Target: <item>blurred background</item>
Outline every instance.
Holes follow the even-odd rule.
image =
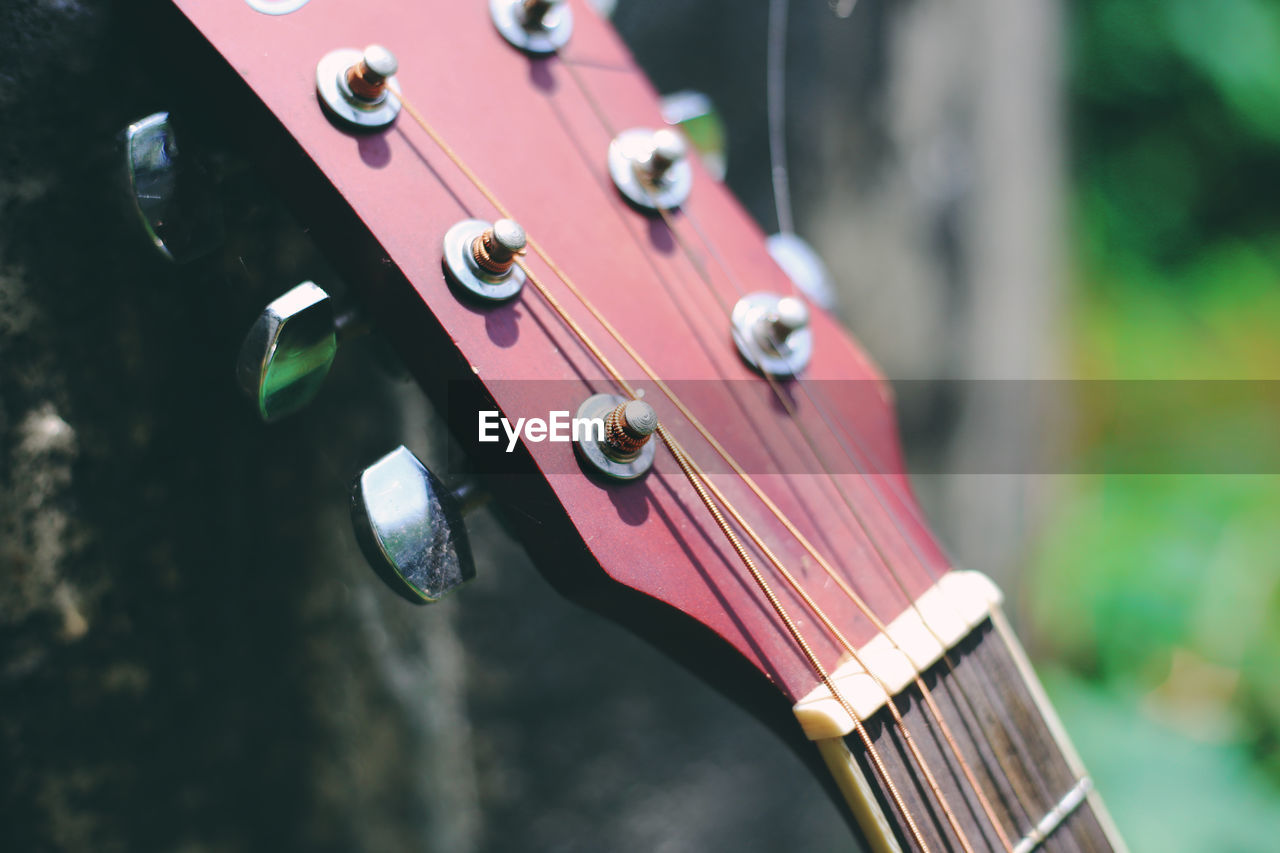
[[[378,373],[375,345],[345,349],[312,411],[266,430],[236,396],[230,373],[239,339],[260,306],[303,277],[342,290],[299,225],[251,179],[228,180],[229,247],[202,267],[166,268],[136,249],[104,181],[112,135],[141,114],[180,107],[135,40],[125,0],[10,0],[0,5],[0,761],[0,819],[11,850],[228,850],[653,851],[850,849],[844,825],[801,764],[755,720],[622,631],[557,599],[490,513],[471,522],[481,576],[468,590],[427,612],[402,605],[365,569],[346,524],[345,485],[354,471],[401,441],[429,460],[445,455],[440,425],[413,387]],[[1274,380],[1280,360],[1280,3],[1269,0],[969,0],[790,2],[785,37],[785,128],[795,228],[832,271],[837,311],[899,386],[904,437],[919,496],[958,563],[991,574],[1116,822],[1135,851],[1267,851],[1280,833],[1280,480],[1273,470],[1226,474],[1178,464],[1205,432],[1245,446],[1274,436],[1274,413],[1262,404],[1219,426],[1207,386],[1188,386],[1181,411],[1204,415],[1197,425],[1137,406],[1125,437],[1107,428],[1115,401],[1084,380]],[[765,62],[772,4],[700,0],[599,1],[661,92],[704,91],[723,122],[728,184],[768,233],[779,228],[769,163]],[[973,390],[992,379],[1051,380],[1072,416],[1047,429],[1016,394],[996,407]],[[1126,468],[1134,434],[1160,436],[1173,449],[1137,474]]]
[[[1260,453],[1256,474],[1188,476],[1174,453],[1163,476],[1111,475],[1059,478],[1033,540],[1020,611],[1047,683],[1135,848],[1174,850],[1264,850],[1272,846],[1280,825],[1280,551],[1276,546],[1280,481]],[[1280,4],[1259,0],[1204,3],[1115,1],[1068,4],[1065,82],[1069,144],[1063,353],[1071,375],[1082,378],[1275,380],[1280,356],[1280,216],[1272,189],[1280,175]],[[1234,424],[1188,390],[1187,419],[1168,423],[1153,411],[1142,426],[1156,436],[1191,435],[1197,415],[1215,423],[1220,442],[1275,446],[1276,416],[1262,398]],[[1114,450],[1086,407],[1072,440],[1078,455],[1104,459]],[[1182,450],[1192,458],[1198,441],[1189,438]]]

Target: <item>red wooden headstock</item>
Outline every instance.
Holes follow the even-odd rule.
[[[441,238],[460,219],[498,219],[495,209],[407,113],[382,132],[353,134],[329,120],[316,98],[316,64],[331,50],[383,43],[398,54],[401,91],[650,365],[664,378],[883,622],[892,620],[946,571],[946,562],[923,525],[902,473],[887,388],[867,358],[827,313],[812,307],[813,356],[800,381],[778,382],[787,403],[738,357],[725,307],[751,291],[793,292],[792,284],[769,257],[758,229],[720,183],[694,162],[692,195],[668,221],[630,208],[611,183],[605,157],[615,129],[662,126],[656,98],[605,21],[576,1],[573,37],[559,55],[537,58],[515,50],[497,33],[485,2],[431,3],[379,0],[344,4],[314,0],[287,14],[266,15],[243,0],[172,0],[195,43],[213,47],[208,101],[225,103],[224,116],[265,159],[384,334],[390,337],[427,392],[448,411],[463,443],[476,443],[474,399],[491,399],[510,419],[575,409],[592,393],[616,390],[603,369],[531,287],[506,304],[482,305],[459,298],[442,273]],[[569,443],[529,442],[513,457],[525,471],[497,487],[527,543],[548,574],[567,587],[630,589],[662,602],[710,628],[796,701],[815,687],[819,679],[745,571],[670,455],[660,448],[654,471],[635,483],[608,482],[584,474]],[[539,257],[527,262],[603,351],[652,402],[661,417],[850,641],[861,646],[877,628],[714,452]],[[824,665],[833,668],[843,651],[784,583],[773,587]],[[836,473],[827,477],[808,441]]]

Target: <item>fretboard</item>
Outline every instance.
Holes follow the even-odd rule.
[[[1050,851],[1062,853],[1124,851],[1085,772],[1040,693],[1019,646],[998,615],[983,622],[924,675],[924,681],[972,775],[988,801],[985,808],[915,685],[895,698],[906,726],[973,851]],[[882,707],[863,724],[930,851],[964,851],[957,833],[888,710]],[[851,733],[843,740],[888,825],[886,834],[868,833],[872,849],[918,851],[921,847],[870,761],[861,737]],[[999,821],[1005,840],[993,828],[992,815]]]

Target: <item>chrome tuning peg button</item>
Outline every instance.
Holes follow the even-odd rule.
[[[322,385],[336,354],[338,337],[332,300],[326,292],[312,282],[303,282],[270,303],[253,324],[242,345],[237,365],[237,378],[242,389],[254,402],[261,419],[272,422],[300,409],[313,399]]]
[[[660,107],[663,118],[669,125],[679,127],[688,139],[709,173],[720,182],[724,180],[727,168],[727,147],[725,126],[708,95],[697,90],[682,90],[662,97]]]
[[[805,368],[812,357],[813,339],[808,308],[799,298],[758,291],[738,300],[732,312],[733,336],[741,357],[752,367],[768,375],[783,378],[795,376]]]
[[[358,541],[371,566],[394,591],[411,602],[422,604],[435,602],[475,576],[475,567],[462,516],[470,500],[450,490],[409,450],[402,445],[364,470],[352,485],[351,510]]]
[[[522,51],[537,55],[553,54],[568,42],[573,30],[573,11],[566,0],[490,0],[490,15],[500,34],[511,44]]]
[[[793,233],[781,232],[769,236],[765,242],[768,252],[800,291],[816,304],[829,310],[835,308],[835,292],[831,275],[822,259],[809,243]]]
[[[168,112],[158,112],[129,125],[120,135],[124,158],[125,181],[133,210],[148,240],[165,259],[177,263],[185,263],[209,254],[220,246],[224,238],[222,208],[215,184],[198,157],[179,144],[179,137]]]

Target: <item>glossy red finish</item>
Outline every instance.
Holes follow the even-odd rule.
[[[483,308],[458,301],[442,277],[440,241],[447,228],[462,217],[496,218],[493,210],[406,113],[384,133],[354,137],[327,121],[313,92],[316,61],[329,50],[381,42],[398,54],[403,91],[652,365],[671,380],[743,379],[737,405],[722,394],[701,393],[685,401],[749,469],[817,470],[798,429],[762,380],[741,364],[731,340],[727,316],[663,224],[624,205],[608,180],[604,156],[611,137],[564,63],[571,62],[615,129],[661,124],[655,95],[608,24],[583,2],[573,2],[576,30],[563,58],[533,59],[512,49],[493,29],[485,4],[378,0],[342,4],[315,0],[288,16],[261,15],[241,0],[174,0],[177,6],[286,129],[385,253],[370,262],[367,298],[402,351],[414,356],[417,338],[439,334],[510,417],[545,416],[548,407],[572,410],[592,392],[612,390],[604,373],[530,287],[514,304]],[[580,473],[568,444],[539,443],[526,446],[581,542],[611,579],[667,603],[714,630],[794,700],[818,681],[671,459],[663,450],[650,477],[631,484],[603,483]],[[899,474],[866,478],[855,472],[839,475],[862,520],[856,523],[828,479],[818,473],[760,475],[759,481],[884,620],[892,619],[947,568]],[[793,290],[763,247],[762,234],[724,187],[695,165],[695,187],[674,228],[708,269],[715,289],[730,306],[742,292]],[[878,381],[833,390],[831,383],[807,386],[841,428],[834,436],[807,394],[788,383],[801,421],[847,472],[846,447],[855,447],[895,471],[900,464],[892,413]],[[731,473],[714,479],[854,642],[868,641],[875,629]],[[531,263],[614,362],[641,388],[683,442],[703,461],[715,458],[699,438],[541,262],[531,255]],[[878,379],[870,360],[827,313],[814,309],[815,354],[804,381]],[[825,664],[835,665],[841,650],[762,558],[759,564]],[[872,548],[873,539],[906,586],[905,594]],[[433,364],[410,364],[418,376],[430,377]],[[428,309],[416,327],[406,306]],[[510,380],[562,380],[555,386]]]

